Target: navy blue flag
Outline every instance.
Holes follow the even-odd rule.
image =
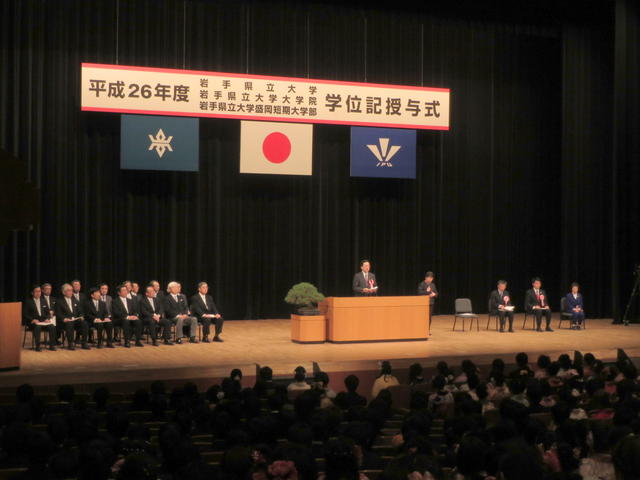
[[[351,127],[351,177],[372,177],[407,178],[416,179],[416,130],[360,127]]]
[[[150,170],[189,171],[199,171],[199,119],[168,116],[123,115],[121,119],[121,169]]]

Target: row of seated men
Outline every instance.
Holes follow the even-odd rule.
[[[141,340],[145,327],[154,346],[158,346],[158,333],[166,345],[172,345],[171,330],[175,325],[176,343],[182,343],[185,327],[189,327],[189,342],[197,343],[198,324],[202,325],[203,342],[209,343],[210,328],[213,323],[215,329],[213,341],[222,342],[221,336],[224,320],[208,291],[208,285],[205,281],[198,284],[198,292],[189,299],[181,292],[180,282],[169,282],[166,293],[161,291],[158,281],[151,281],[141,294],[134,282],[126,281],[116,287],[116,298],[109,296],[109,286],[104,284],[91,288],[87,297],[81,290],[81,281],[76,280],[62,285],[60,298],[52,297],[52,284],[33,285],[30,296],[23,304],[23,324],[32,331],[36,350],[41,352],[41,335],[44,330],[48,333],[48,345],[50,350],[56,350],[56,346],[63,345],[62,340],[64,335],[69,350],[75,350],[76,343],[80,343],[83,349],[90,349],[89,334],[95,331],[97,348],[114,348],[114,342],[119,342],[122,332],[125,347],[130,348],[133,339],[137,347],[144,346]]]

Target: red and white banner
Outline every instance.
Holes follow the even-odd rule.
[[[446,88],[436,88],[254,75],[100,64],[83,63],[81,77],[81,110],[179,116],[228,118],[233,119],[335,124],[418,129],[449,130],[450,90]]]
[[[288,123],[241,121],[240,173],[250,173],[296,175],[312,175],[312,159],[313,125]]]

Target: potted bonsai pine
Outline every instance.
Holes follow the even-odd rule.
[[[292,286],[285,298],[285,302],[296,306],[296,312],[300,315],[320,315],[316,305],[325,299],[324,295],[318,291],[312,283],[302,282]]]

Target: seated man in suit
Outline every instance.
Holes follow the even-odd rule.
[[[164,308],[167,319],[176,325],[176,343],[182,343],[183,331],[183,326],[190,326],[190,343],[198,343],[196,339],[198,322],[196,317],[191,315],[185,294],[180,293],[181,285],[177,282],[170,282],[168,286],[169,294],[164,296]]]
[[[88,331],[88,326],[83,315],[83,307],[73,294],[73,287],[68,283],[61,286],[62,296],[56,303],[56,325],[59,330],[64,330],[66,337],[69,350],[75,350],[75,333],[79,331],[79,335],[83,349],[90,349],[87,343]]]
[[[127,298],[128,292],[127,288],[123,283],[116,289],[118,296],[112,301],[112,318],[115,326],[122,327],[124,331],[125,347],[130,349],[130,342],[132,335],[132,329],[135,334],[136,339],[135,346],[140,347],[144,347],[141,341],[142,331],[142,323],[138,315],[137,306],[132,299]]]
[[[100,296],[100,300],[104,302],[105,302],[107,308],[107,312],[110,317],[111,314],[112,298],[109,294],[109,288],[108,284],[102,282],[99,286]]]
[[[89,298],[85,303],[84,311],[86,320],[90,328],[96,329],[97,333],[97,348],[102,348],[104,332],[106,331],[107,343],[107,348],[114,348],[113,343],[113,323],[108,312],[106,303],[101,298],[101,293],[100,289],[96,287],[92,287],[89,291]]]
[[[370,262],[367,260],[362,260],[360,263],[361,272],[355,274],[352,283],[352,289],[355,296],[368,296],[377,294],[378,286],[376,282],[375,274],[370,272]]]
[[[42,298],[46,305],[51,317],[55,317],[55,308],[56,298],[52,296],[52,285],[49,283],[45,283],[41,285]]]
[[[145,296],[139,301],[140,315],[143,324],[147,326],[150,335],[154,346],[158,346],[157,339],[157,331],[162,327],[164,341],[165,345],[174,345],[170,340],[171,328],[171,323],[165,318],[163,305],[161,301],[155,297],[155,292],[152,285],[148,285],[145,292]]]
[[[542,315],[544,315],[546,319],[546,331],[553,331],[550,326],[551,318],[552,314],[545,291],[541,287],[541,281],[539,277],[532,278],[532,289],[527,290],[525,297],[525,307],[527,312],[535,316],[536,322],[536,331],[540,332],[542,331],[541,324]]]
[[[499,280],[497,283],[497,289],[491,292],[489,302],[489,309],[491,314],[499,316],[500,326],[500,332],[504,332],[505,322],[505,317],[507,317],[509,322],[509,332],[514,333],[513,326],[514,313],[513,309],[505,307],[513,307],[509,293],[506,289],[508,283],[504,280]]]
[[[32,331],[35,342],[35,351],[41,352],[41,332],[43,329],[48,333],[49,349],[55,352],[56,348],[56,329],[51,316],[50,310],[42,297],[42,291],[40,286],[36,285],[31,288],[31,296],[23,304],[23,324]]]
[[[571,293],[566,294],[566,305],[567,313],[572,313],[572,329],[579,330],[581,329],[585,317],[583,301],[583,297],[581,293],[579,293],[579,284],[575,282],[571,284]]]
[[[203,342],[209,343],[210,324],[213,322],[215,325],[215,335],[212,341],[220,342],[224,341],[220,337],[222,330],[224,321],[217,308],[212,298],[208,293],[208,285],[205,281],[198,284],[198,292],[191,297],[191,310],[203,325]]]

